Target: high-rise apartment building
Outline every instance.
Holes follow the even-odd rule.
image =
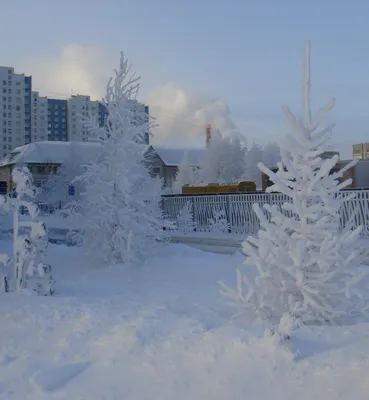
[[[132,111],[134,115],[133,117],[134,121],[138,126],[148,122],[149,120],[149,106],[146,105],[137,101],[138,100],[131,100],[132,106]],[[150,132],[147,130],[144,134],[140,141],[143,144],[149,144],[149,140]]]
[[[43,141],[48,140],[48,99],[45,97],[41,97],[38,92],[32,91],[31,98],[31,138],[30,142]]]
[[[31,101],[32,79],[22,74],[18,74],[14,73],[14,69],[10,67],[0,67],[0,156],[1,158],[10,153],[13,148],[23,145],[28,140],[30,140],[31,126]]]
[[[25,129],[24,133],[25,137],[25,142],[26,144],[30,143],[31,139],[32,119],[31,111],[32,105],[32,77],[30,76],[25,76],[24,78],[25,86],[24,91],[25,109],[24,107],[25,113]]]
[[[107,115],[106,107],[98,101],[91,100],[90,96],[74,95],[69,100],[53,99],[40,96],[38,92],[32,90],[32,77],[14,73],[14,68],[8,67],[0,67],[0,159],[9,154],[15,148],[33,142],[49,140],[50,141],[87,141],[90,137],[89,131],[84,125],[81,117],[93,116],[97,114],[100,126],[104,125]],[[138,125],[148,122],[149,107],[135,100],[131,100],[134,122]],[[144,144],[149,144],[149,132],[145,132],[144,137],[139,140]]]
[[[92,116],[98,114],[100,109],[98,101],[91,101],[90,96],[80,95],[73,95],[68,101],[68,141],[87,141],[89,137],[89,133],[88,128],[85,127],[82,118]]]
[[[68,141],[68,101],[61,99],[47,99],[48,115],[48,136],[46,140],[53,141]]]

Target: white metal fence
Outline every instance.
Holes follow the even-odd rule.
[[[255,213],[252,208],[253,203],[257,203],[261,205],[266,203],[280,205],[291,200],[287,196],[277,193],[259,193],[251,194],[247,194],[202,195],[200,196],[169,196],[163,197],[163,203],[164,215],[166,220],[175,222],[180,212],[186,203],[190,203],[192,207],[193,217],[197,227],[195,231],[202,232],[209,232],[210,228],[210,221],[214,216],[214,211],[225,210],[230,227],[230,233],[235,234],[251,234],[256,233],[259,229],[259,221]],[[352,216],[354,219],[354,226],[363,225],[363,230],[362,235],[369,236],[369,190],[341,191],[342,196],[346,197],[354,194],[356,197],[345,202],[341,210],[341,225],[343,228]]]

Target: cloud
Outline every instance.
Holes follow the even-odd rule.
[[[205,128],[208,123],[226,134],[237,132],[237,127],[231,116],[229,107],[224,101],[204,94],[192,93],[173,83],[165,83],[165,77],[158,77],[154,71],[147,67],[147,63],[139,57],[130,58],[133,65],[132,69],[142,76],[142,82],[141,91],[142,101],[150,105],[150,112],[155,118],[159,126],[153,130],[154,136],[153,143],[171,146],[203,146],[205,142]],[[72,93],[90,95],[92,99],[101,99],[105,91],[105,86],[114,69],[118,66],[119,54],[112,54],[98,46],[88,46],[72,43],[61,48],[60,53],[53,57],[39,58],[25,61],[19,68],[33,76],[33,89],[39,91],[41,96],[68,98]],[[138,64],[134,61],[138,58]]]
[[[225,134],[238,131],[236,125],[232,119],[229,107],[224,101],[204,95],[189,92],[184,89],[179,87],[172,83],[168,83],[155,89],[148,94],[146,100],[150,107],[150,113],[156,118],[155,122],[159,125],[154,131],[154,143],[164,143],[168,145],[187,145],[189,146],[204,145],[205,141],[205,129],[207,124],[210,124]]]
[[[68,98],[72,93],[77,94],[85,94],[90,95],[92,99],[100,99],[104,93],[107,80],[115,66],[112,57],[105,51],[99,47],[93,46],[83,46],[75,43],[64,46],[56,57],[46,58],[40,58],[26,61],[20,68],[33,76],[33,84],[34,90],[38,90],[42,96]]]

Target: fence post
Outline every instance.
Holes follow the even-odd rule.
[[[228,198],[228,220],[229,226],[228,233],[231,233],[232,231],[233,224],[232,211],[232,195],[229,195]]]
[[[195,205],[195,196],[193,196],[191,197],[192,203],[192,211],[193,227],[194,225],[193,231],[197,232],[197,227],[195,214],[196,210]]]

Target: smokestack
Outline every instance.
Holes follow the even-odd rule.
[[[210,145],[211,139],[211,128],[212,128],[211,124],[208,124],[206,127],[206,146],[208,147]]]

